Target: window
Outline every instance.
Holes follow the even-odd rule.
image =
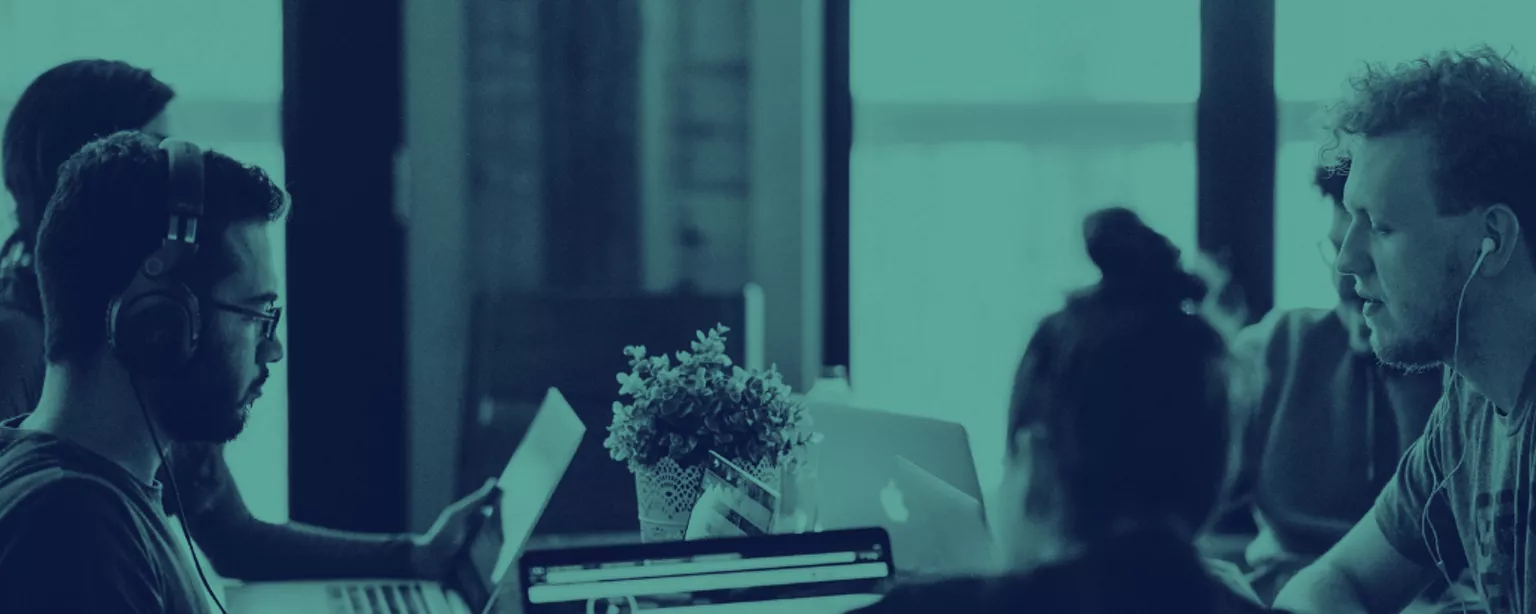
[[[22,90],[40,73],[65,61],[91,57],[122,60],[150,69],[179,92],[167,112],[172,133],[266,170],[282,186],[283,158],[279,127],[282,84],[282,16],[279,2],[211,3],[200,0],[160,0],[150,3],[129,3],[116,0],[0,0],[0,4],[0,113],[7,115]],[[227,457],[233,473],[254,516],[277,523],[288,519],[286,387],[285,363],[278,363],[272,370],[266,393],[253,410],[246,432],[228,448]],[[7,236],[14,229],[13,204],[7,195],[1,197],[0,236]],[[283,275],[283,230],[273,229],[280,283]],[[285,326],[280,326],[279,335],[285,338]]]
[[[1536,5],[1520,0],[1482,0],[1460,3],[1419,0],[1411,2],[1332,2],[1328,0],[1285,0],[1276,2],[1276,90],[1282,104],[1276,199],[1276,308],[1332,307],[1338,299],[1329,277],[1330,268],[1320,256],[1316,243],[1325,238],[1331,218],[1331,205],[1311,185],[1312,171],[1320,160],[1320,111],[1347,91],[1348,80],[1362,68],[1364,62],[1402,62],[1446,48],[1462,48],[1475,44],[1487,44],[1499,51],[1514,51],[1513,59],[1523,66],[1536,59],[1536,32],[1528,26],[1536,15]]]
[[[851,167],[850,240],[851,366],[860,404],[955,421],[967,426],[983,487],[992,491],[1001,479],[1007,407],[1015,368],[1038,319],[1062,306],[1066,293],[1095,281],[1097,275],[1083,248],[1080,225],[1087,212],[1115,203],[1132,207],[1189,254],[1195,249],[1194,103],[1199,87],[1199,0],[1050,2],[1038,0],[987,0],[967,3],[964,11],[925,0],[853,0],[850,63],[856,122]]]

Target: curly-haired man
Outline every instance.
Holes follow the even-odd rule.
[[[1335,131],[1353,161],[1343,198],[1351,219],[1336,264],[1340,272],[1353,277],[1376,356],[1386,363],[1415,369],[1445,368],[1447,387],[1422,437],[1410,447],[1368,515],[1316,563],[1299,573],[1277,596],[1275,608],[1295,612],[1397,612],[1434,578],[1470,573],[1490,612],[1536,612],[1531,521],[1536,442],[1531,416],[1536,399],[1536,264],[1525,226],[1536,220],[1536,80],[1488,48],[1431,55],[1391,70],[1373,68],[1354,83],[1357,95],[1340,107]]]

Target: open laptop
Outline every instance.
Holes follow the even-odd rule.
[[[226,604],[231,614],[262,614],[276,611],[285,614],[373,614],[377,613],[480,614],[488,609],[505,574],[524,545],[574,455],[586,429],[564,397],[552,387],[547,394],[529,428],[498,480],[502,496],[491,519],[468,539],[451,572],[456,591],[439,582],[405,580],[339,580],[254,583],[226,588]]]
[[[839,614],[877,602],[894,574],[889,541],[884,529],[874,528],[810,534],[786,534],[526,551],[518,562],[523,614],[597,614],[638,612],[741,613]]]
[[[889,533],[896,565],[905,572],[940,575],[978,572],[992,567],[996,560],[968,436],[963,426],[952,422],[836,404],[810,403],[815,432],[822,433],[818,481],[819,499],[817,528],[821,530],[883,526]]]

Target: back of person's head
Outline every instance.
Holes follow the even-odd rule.
[[[0,155],[3,159],[3,184],[15,202],[16,230],[5,241],[0,257],[11,269],[32,252],[40,221],[57,184],[59,166],[89,141],[124,130],[140,130],[163,113],[175,94],[172,88],[155,78],[149,71],[118,61],[93,59],[72,61],[52,68],[35,79],[22,93],[6,121]]]
[[[1226,477],[1228,385],[1226,337],[1198,309],[1208,290],[1206,281],[1181,267],[1179,250],[1128,210],[1114,207],[1091,214],[1085,222],[1087,251],[1102,273],[1102,281],[1071,296],[1064,309],[1045,318],[1032,337],[1017,373],[1010,415],[1010,454],[1028,454],[1033,465],[1049,469],[1031,473],[1049,476],[1063,530],[1071,539],[1092,540],[1125,522],[1172,520],[1185,531],[1199,531],[1214,511]],[[1021,433],[1036,440],[1027,452],[1018,448]]]
[[[1441,214],[1455,214],[1498,203],[1510,206],[1524,228],[1536,228],[1536,174],[1530,171],[1536,167],[1536,83],[1528,72],[1484,45],[1467,51],[1443,51],[1394,68],[1367,66],[1363,74],[1352,81],[1354,95],[1335,108],[1334,129],[1335,139],[1384,137],[1417,130],[1431,140],[1434,155],[1432,177]],[[1347,148],[1335,150],[1347,155]]]
[[[1351,161],[1345,157],[1334,162],[1318,165],[1314,170],[1313,184],[1323,196],[1328,198],[1336,208],[1342,208],[1344,199],[1344,188],[1347,181]]]
[[[46,327],[46,357],[49,363],[62,364],[90,357],[106,346],[106,313],[112,298],[124,291],[146,258],[163,244],[168,221],[169,175],[167,153],[159,148],[160,138],[136,132],[120,132],[90,143],[69,158],[61,168],[58,188],[40,225],[35,257]],[[189,267],[178,276],[193,292],[203,296],[216,282],[235,272],[237,259],[220,237],[234,223],[275,221],[283,215],[286,202],[282,192],[261,169],[242,164],[218,152],[204,153],[204,213],[198,224],[198,253]]]

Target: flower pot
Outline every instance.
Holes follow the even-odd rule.
[[[702,493],[703,468],[699,466],[682,467],[670,458],[664,458],[655,465],[644,467],[635,473],[638,515],[643,543],[684,540],[691,512]],[[746,471],[772,489],[778,490],[781,481],[778,466],[766,459],[754,466],[745,467]]]

